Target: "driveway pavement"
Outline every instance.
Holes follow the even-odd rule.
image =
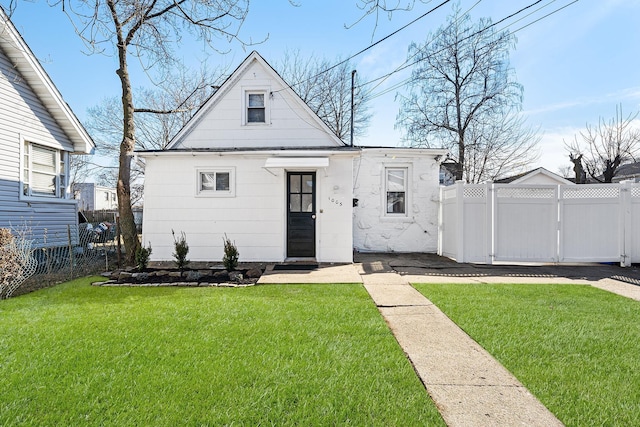
[[[561,266],[555,265],[522,266],[504,265],[484,266],[458,263],[432,254],[356,254],[354,265],[325,266],[313,271],[267,271],[258,283],[363,283],[402,348],[449,426],[562,426],[561,422],[506,369],[426,298],[413,288],[409,283],[565,283],[595,286],[640,301],[640,268],[636,266],[627,268],[602,264]]]

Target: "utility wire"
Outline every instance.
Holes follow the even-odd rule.
[[[554,14],[559,11],[578,2],[580,0],[575,0],[571,2],[547,14],[523,26],[513,31],[513,33],[515,33],[541,20],[546,18],[551,15]]]
[[[542,0],[539,0],[482,29],[460,40],[463,41],[476,36],[489,29],[505,21],[542,2]],[[416,64],[424,60],[426,58],[421,58],[410,63],[406,63],[390,73],[363,83],[357,87],[360,88],[377,81],[386,79],[392,75]],[[563,6],[511,32],[513,34],[556,13],[565,8],[579,1],[580,0],[575,0]],[[410,81],[413,77],[410,77],[400,82],[393,85],[393,86],[375,94],[371,94],[366,98],[369,100],[379,97],[402,86]],[[556,1],[557,0],[553,0],[549,3],[544,5],[501,29],[500,31],[503,31],[515,23],[516,23]],[[434,55],[447,50],[444,48],[430,55]],[[414,55],[410,58],[413,58],[418,55],[419,52]],[[379,87],[379,84],[373,87]]]
[[[302,84],[314,79],[327,72],[347,62],[374,47],[405,29],[411,25],[427,16],[444,5],[450,2],[452,0],[444,0],[443,2],[423,14],[422,15],[379,40],[373,43],[356,53],[326,69],[307,79],[293,84],[287,84],[287,88],[281,89],[280,91],[291,88],[291,89],[295,86]]]
[[[537,1],[527,6],[496,22],[491,24],[460,40],[459,42],[462,42],[474,37],[489,29],[522,12],[530,8],[543,1],[544,0],[537,0]],[[395,71],[389,74],[401,71],[425,59],[423,58],[419,59],[419,60],[412,62],[400,67]],[[383,76],[364,83],[358,86],[360,87],[364,86],[387,76]],[[446,47],[430,55],[434,55],[444,51],[448,48]],[[417,52],[413,57],[417,56],[421,52]]]
[[[378,87],[391,76],[400,70],[402,67],[419,54],[417,51],[415,54],[408,58],[400,65],[393,71],[385,75],[362,84],[357,87],[360,88],[365,85],[372,83],[379,80],[379,83],[368,90],[373,91]],[[441,30],[439,33],[434,35],[429,41],[425,43],[425,47],[430,44],[441,34],[457,22],[457,20],[448,25],[446,29]],[[463,16],[471,12],[482,0],[478,0],[477,2],[466,11],[464,12]]]

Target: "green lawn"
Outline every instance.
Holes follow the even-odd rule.
[[[640,303],[588,286],[566,285],[447,285],[420,284],[415,286],[505,366],[563,422],[568,426],[605,425],[640,426]]]
[[[89,279],[82,279],[0,302],[0,425],[151,425],[156,426],[203,425],[377,425],[382,426],[443,425],[442,419],[362,285],[274,285],[243,288],[91,288]]]

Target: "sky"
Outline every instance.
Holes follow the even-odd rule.
[[[542,166],[553,172],[571,165],[564,143],[572,141],[588,125],[615,117],[617,106],[621,106],[624,114],[640,111],[640,0],[544,0],[496,27],[514,32],[518,42],[509,57],[518,82],[524,87],[523,116],[540,134],[540,158],[531,168]],[[217,52],[199,42],[183,43],[174,50],[188,66],[198,69],[204,64],[210,69],[225,67],[232,72],[252,50],[256,50],[274,67],[284,59],[286,52],[299,51],[303,57],[322,57],[332,62],[351,56],[415,20],[440,4],[443,0],[417,0],[411,11],[397,11],[391,15],[369,16],[362,19],[361,0],[253,0],[240,33],[242,40],[262,42],[249,47],[221,39],[216,42]],[[100,104],[103,99],[120,96],[119,82],[115,72],[117,62],[115,56],[89,55],[60,7],[51,7],[44,1],[20,1],[12,16],[14,24],[41,63],[64,98],[82,122],[87,119],[87,109]],[[351,60],[362,82],[366,82],[388,74],[405,62],[410,42],[422,43],[445,22],[452,9],[452,1],[423,17]],[[411,75],[408,69],[385,80],[372,92],[377,95],[371,102],[372,119],[367,135],[355,142],[362,145],[393,146],[402,145],[402,131],[394,127],[400,105],[395,96],[404,90],[402,83]],[[460,10],[470,10],[471,19],[488,18],[496,22],[535,2],[535,0],[459,0]],[[132,81],[133,87],[151,87],[152,81],[133,65]],[[9,0],[0,0],[0,5],[7,6]]]

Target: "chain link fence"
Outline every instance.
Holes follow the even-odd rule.
[[[0,272],[0,299],[18,295],[76,278],[103,272],[117,267],[120,258],[119,235],[115,213],[100,213],[85,214],[86,222],[82,222],[78,225],[69,225],[67,229],[67,245],[51,247],[33,247],[33,242],[25,238],[25,233],[20,233],[13,230],[12,237],[0,243]]]

